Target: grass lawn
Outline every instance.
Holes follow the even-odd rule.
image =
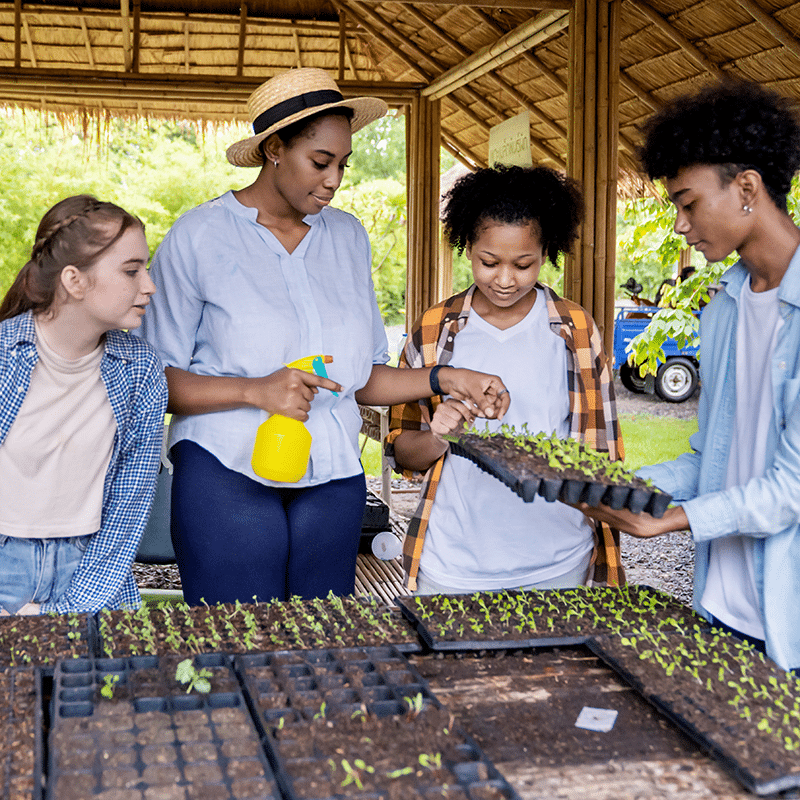
[[[696,419],[687,420],[644,414],[619,414],[626,456],[625,463],[629,469],[637,469],[641,466],[671,460],[689,449],[689,438],[697,429]],[[362,455],[362,460],[367,476],[379,476],[381,467],[380,444],[373,440],[368,440]],[[360,435],[360,444],[363,444],[364,437]]]

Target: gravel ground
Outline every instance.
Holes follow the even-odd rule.
[[[643,540],[622,534],[622,557],[630,583],[645,584],[665,591],[686,603],[691,603],[693,570],[693,543],[687,532],[677,532],[650,540]],[[672,404],[661,401],[656,395],[631,393],[616,380],[618,413],[648,414],[688,419],[697,416],[698,394],[681,404]],[[141,587],[160,589],[180,589],[180,582],[177,567],[172,565],[162,566],[134,565],[134,573]],[[409,519],[416,507],[418,485],[395,477],[392,481],[393,504],[395,513]],[[367,483],[375,492],[380,493],[380,479],[370,478]]]

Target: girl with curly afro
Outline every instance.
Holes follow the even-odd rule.
[[[548,259],[554,266],[574,242],[584,207],[577,183],[549,168],[500,167],[479,170],[460,179],[447,195],[443,223],[450,244],[471,259],[474,282],[470,288],[428,309],[413,327],[400,362],[402,367],[435,366],[434,373],[454,367],[487,368],[502,377],[512,400],[503,423],[577,439],[619,458],[621,449],[610,370],[595,323],[583,307],[563,299],[539,281],[540,270]],[[524,587],[551,588],[572,587],[586,583],[617,584],[623,582],[616,531],[587,519],[579,510],[557,503],[526,503],[466,459],[449,457],[449,446],[444,437],[475,421],[475,408],[443,393],[427,400],[393,407],[386,451],[399,468],[425,473],[420,504],[405,536],[404,563],[408,586],[419,594],[454,593]],[[489,420],[490,430],[498,429],[500,420]]]
[[[697,433],[691,439],[692,451],[672,462],[645,468],[639,473],[680,501],[660,519],[602,509],[588,512],[637,536],[650,537],[677,530],[690,530],[695,543],[694,607],[719,627],[749,641],[786,669],[800,667],[800,626],[796,625],[800,602],[800,270],[800,231],[787,212],[787,195],[800,164],[800,123],[794,106],[787,99],[754,84],[730,82],[672,102],[648,122],[641,161],[651,178],[661,178],[676,209],[675,231],[711,262],[721,261],[735,251],[740,258],[721,278],[722,288],[704,310],[701,321],[701,391]]]

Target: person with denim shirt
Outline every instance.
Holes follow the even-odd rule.
[[[701,321],[701,389],[697,432],[690,440],[692,450],[671,462],[642,468],[639,472],[677,501],[661,518],[605,508],[583,510],[633,535],[645,538],[688,528],[695,542],[694,608],[713,623],[752,643],[787,671],[800,665],[800,463],[800,231],[788,214],[786,198],[800,163],[800,125],[794,108],[780,96],[750,83],[730,82],[670,103],[649,122],[641,158],[650,178],[662,178],[677,212],[674,229],[711,262],[722,261],[735,250],[740,258],[721,278],[722,288],[705,309]]]
[[[148,250],[141,221],[117,206],[83,195],[62,200],[43,216],[30,259],[0,304],[0,615],[93,612],[104,608],[138,607],[141,599],[131,568],[152,502],[160,454],[167,390],[162,364],[150,346],[126,332],[138,326],[154,287],[147,274]]]

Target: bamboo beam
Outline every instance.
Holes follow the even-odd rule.
[[[579,244],[565,265],[564,288],[566,296],[580,303],[592,314],[601,332],[608,353],[612,347],[615,280],[617,178],[618,174],[619,84],[619,20],[621,0],[576,0],[570,27],[569,105],[570,109],[568,172],[583,185],[585,204],[585,215],[580,230]]]
[[[539,110],[533,101],[525,96],[495,71],[490,71],[487,76],[493,83],[518,103],[557,137],[566,138],[566,130]],[[406,11],[428,30],[450,47],[462,58],[470,57],[471,53],[442,29],[413,6],[409,6]]]
[[[354,0],[349,0],[351,14],[374,35],[380,35],[367,19],[383,27],[402,42],[420,60],[427,61],[440,73],[443,69],[442,64],[430,55],[422,50],[377,13]],[[563,169],[566,165],[560,155],[543,143],[534,142],[533,145],[542,159],[552,162]],[[463,90],[470,98],[472,102],[481,104],[487,107],[493,115],[497,115],[502,119],[506,118],[505,113],[493,107],[487,98],[470,87],[464,86]],[[455,106],[488,132],[490,125],[479,117],[467,106],[451,94],[447,99]],[[381,40],[391,47],[395,53],[427,80],[431,81],[431,75],[421,68],[418,62],[412,61],[399,47],[389,44],[386,37],[381,36]]]
[[[719,80],[724,79],[725,73],[709,59],[691,42],[670,23],[643,0],[627,0],[629,5],[633,7],[683,50],[696,64]]]
[[[494,43],[483,48],[461,63],[438,78],[423,90],[423,95],[435,99],[440,98],[491,70],[511,60],[521,53],[548,39],[568,26],[569,14],[561,11],[544,12],[519,26]]]
[[[340,10],[339,15],[338,55],[338,81],[344,80],[345,62],[346,36],[346,17]]]
[[[132,57],[131,46],[130,11],[129,0],[120,0],[121,8],[122,34],[124,72],[131,72]]]
[[[22,19],[24,33],[29,55],[29,59],[33,68],[37,68],[37,64],[27,19],[24,15]]]
[[[345,38],[344,43],[344,47],[348,65],[350,69],[352,76],[353,80],[359,80],[359,78],[354,58],[347,38]]]
[[[132,70],[138,73],[140,64],[140,49],[141,27],[141,0],[133,0],[133,39]]]
[[[238,39],[237,62],[236,72],[237,76],[243,76],[243,71],[245,47],[248,17],[248,9],[246,0],[242,0],[240,8],[239,29]]]
[[[14,0],[14,64],[15,68],[21,68],[21,48],[22,26],[22,0]]]
[[[190,23],[187,21],[184,25],[184,66],[185,74],[189,74],[190,70]]]
[[[636,82],[623,72],[620,72],[620,79],[621,85],[633,94],[640,100],[656,112],[663,107],[663,103],[657,98],[639,86]]]
[[[503,9],[557,10],[570,10],[572,6],[572,0],[392,0],[392,2],[402,5],[425,5],[482,7],[486,8]],[[385,0],[365,0],[365,2],[381,3]]]
[[[94,68],[95,64],[89,32],[86,24],[85,17],[81,15],[80,19],[88,60],[90,67]]]
[[[800,43],[783,25],[767,12],[754,0],[737,0],[738,4],[744,9],[765,29],[781,44],[796,56],[800,57]]]
[[[408,187],[406,304],[407,320],[414,321],[427,308],[442,299],[441,265],[439,261],[439,191],[441,131],[440,122],[440,103],[419,96],[412,102],[406,122],[407,182]]]
[[[459,142],[454,135],[442,131],[442,142],[446,149],[463,164],[471,170],[478,168],[484,168],[488,166],[487,162],[483,159],[479,158],[471,149]]]
[[[303,67],[300,45],[299,38],[296,30],[293,30],[292,35],[295,54],[298,69]]]

